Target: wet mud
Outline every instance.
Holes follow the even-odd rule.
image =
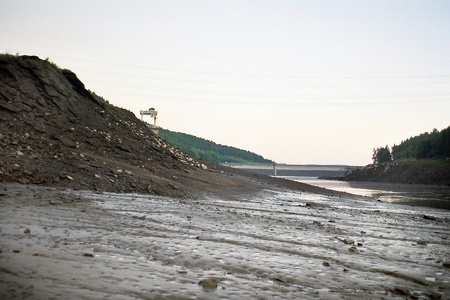
[[[1,183],[0,191],[0,299],[234,299],[450,299],[450,211],[394,205],[365,198],[350,198],[319,195],[298,191],[264,190],[256,194],[231,199],[215,197],[187,200],[148,195],[107,193],[75,190],[68,190]]]

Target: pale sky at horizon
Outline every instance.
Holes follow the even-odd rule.
[[[248,150],[280,163],[303,164],[335,164],[364,165],[370,163],[373,147],[397,144],[410,137],[436,128],[442,130],[450,125],[450,1],[378,0],[332,1],[313,0],[305,1],[232,1],[113,1],[2,0],[0,4],[0,51],[48,58],[60,66],[74,71],[87,88],[106,98],[113,104],[130,110],[139,117],[139,110],[154,107],[159,111],[159,125],[166,129],[192,134],[218,143]]]

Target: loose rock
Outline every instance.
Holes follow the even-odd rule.
[[[198,284],[204,288],[202,289],[216,289],[218,286],[218,280],[213,278],[207,278],[209,279],[200,280]]]

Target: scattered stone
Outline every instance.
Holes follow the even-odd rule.
[[[132,171],[126,170],[124,172],[129,175],[132,175],[134,173],[130,172]]]
[[[325,262],[322,263],[322,265],[326,267],[330,267],[330,264],[329,263],[325,261]]]
[[[28,228],[27,227],[24,231],[24,234],[30,234],[31,232],[32,231]]]
[[[25,178],[21,178],[17,180],[19,183],[24,184],[29,184],[30,182],[31,181]]]
[[[69,139],[70,138],[64,137],[60,137],[58,138],[61,143],[65,146],[71,148],[77,148],[77,144]]]
[[[428,215],[423,215],[423,218],[427,220],[436,220],[436,217]]]
[[[348,251],[352,253],[359,253],[359,250],[355,247],[353,246],[349,248]]]
[[[204,288],[202,289],[216,289],[218,286],[218,280],[213,278],[207,278],[209,279],[200,280],[198,284]]]
[[[355,241],[351,239],[344,239],[343,242],[348,245],[352,245],[355,244]]]
[[[16,155],[21,156],[25,155],[24,154],[24,153],[18,150],[17,152],[16,150]]]
[[[427,244],[427,242],[423,240],[419,240],[418,242],[417,240],[417,245],[426,246]]]
[[[21,249],[13,249],[13,252],[16,253],[20,253],[21,251]]]
[[[96,174],[93,176],[98,179],[102,178],[101,177],[100,175]]]
[[[83,256],[88,257],[94,257],[94,255],[90,253],[84,253]]]
[[[73,181],[74,179],[74,178],[68,175],[66,175],[66,178],[69,180]]]

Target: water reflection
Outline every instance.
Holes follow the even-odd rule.
[[[450,210],[450,187],[446,186],[413,185],[401,184],[397,184],[370,182],[348,182],[332,180],[326,180],[310,177],[284,177],[288,179],[301,182],[329,189],[375,198],[384,202],[409,205],[418,206],[423,206]]]

